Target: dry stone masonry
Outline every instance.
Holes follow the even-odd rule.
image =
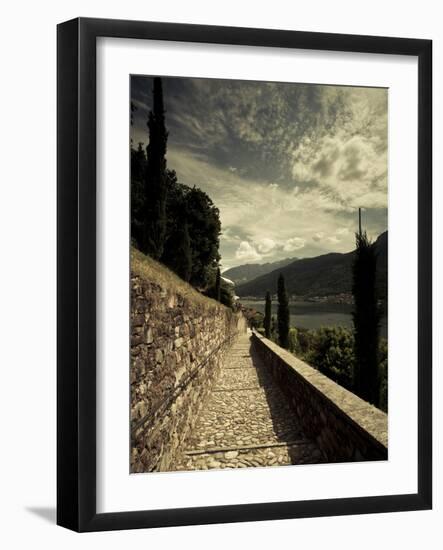
[[[318,371],[267,339],[254,332],[252,337],[253,348],[261,357],[290,404],[294,415],[299,419],[307,436],[318,445],[328,462],[375,460],[386,460],[388,456],[388,423],[387,414],[369,404],[323,375]]]
[[[135,271],[131,277],[131,472],[214,469],[387,459],[387,415],[340,386],[261,335],[247,331],[245,318],[216,302],[203,297],[182,282],[175,286],[169,282],[157,282],[155,276],[146,277]]]
[[[194,296],[187,296],[168,287],[148,280],[132,272],[131,277],[131,445],[131,472],[163,471],[170,469],[176,458],[177,453],[187,436],[192,432],[198,413],[216,378],[225,352],[238,332],[247,330],[244,317],[210,299],[195,300]]]

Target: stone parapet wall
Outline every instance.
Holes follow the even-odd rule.
[[[253,338],[253,345],[266,364],[291,404],[294,412],[300,421],[305,434],[318,444],[327,462],[374,460],[386,460],[388,455],[388,427],[387,414],[369,404],[331,380],[290,353],[255,332]]]
[[[131,276],[131,431],[131,472],[166,471],[173,466],[178,450],[190,432],[220,367],[224,353],[238,333],[246,330],[246,321],[241,313],[236,313],[215,301],[199,296],[197,300],[195,291],[187,293],[146,279],[133,272]]]

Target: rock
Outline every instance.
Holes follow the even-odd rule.
[[[180,337],[178,338],[174,341],[174,347],[176,348],[180,348],[183,343],[183,338]]]
[[[134,327],[138,327],[143,326],[145,319],[143,314],[137,314],[136,316],[135,314],[132,320],[132,326]]]
[[[143,340],[142,336],[136,335],[131,337],[131,346],[136,346],[140,344],[142,344]]]
[[[177,387],[181,381],[183,377],[186,373],[186,367],[184,366],[176,370],[175,375],[175,384]]]
[[[155,359],[156,363],[162,363],[163,359],[163,352],[159,349],[158,348],[155,352]]]
[[[225,453],[225,458],[229,460],[232,459],[236,458],[238,455],[239,454],[238,451],[229,451]]]
[[[145,343],[149,345],[153,343],[154,338],[153,337],[153,332],[151,327],[150,327],[146,330],[145,337]]]

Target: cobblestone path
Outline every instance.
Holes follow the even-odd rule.
[[[323,462],[322,455],[317,446],[306,438],[288,405],[284,396],[267,371],[264,364],[251,348],[250,333],[239,337],[225,358],[220,375],[200,413],[194,431],[188,439],[185,451],[175,469],[180,470],[194,470],[315,463]]]

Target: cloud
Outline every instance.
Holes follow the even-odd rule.
[[[336,234],[339,235],[345,235],[349,233],[349,228],[347,227],[344,227],[337,229]]]
[[[333,235],[326,238],[326,241],[333,244],[336,244],[340,242],[340,240],[337,236]]]
[[[290,239],[289,239],[285,242],[283,246],[283,250],[286,252],[291,252],[297,250],[298,250],[304,247],[306,242],[304,238],[295,237]]]
[[[314,256],[331,251],[346,252],[354,248],[354,233],[357,222],[357,210],[348,208],[331,190],[321,186],[306,186],[293,193],[288,185],[272,185],[273,182],[265,182],[247,178],[237,173],[232,173],[228,167],[222,169],[210,164],[208,160],[195,157],[185,150],[170,148],[168,152],[168,166],[176,171],[181,182],[191,186],[195,185],[207,192],[219,209],[222,224],[221,251],[223,266],[228,267],[247,261],[271,261],[281,259],[298,250],[303,250],[303,257]],[[370,228],[373,236],[378,236],[385,228],[386,221],[383,208]],[[324,236],[336,236],[338,237],[328,241]],[[365,215],[368,220],[372,211],[370,208]]]
[[[286,177],[291,174],[293,157],[301,144],[307,139],[314,143],[327,136],[332,136],[341,128],[350,134],[354,131],[370,133],[378,138],[382,146],[385,127],[379,120],[385,114],[378,96],[387,95],[385,90],[368,91],[362,88],[355,88],[301,84],[173,77],[163,79],[164,94],[170,143],[177,147],[189,147],[212,158],[216,164],[234,166],[248,177]],[[150,108],[152,84],[152,78],[133,77],[132,99]],[[136,127],[146,129],[146,109],[135,112]],[[320,175],[327,173],[329,164],[327,159],[318,158],[316,168]]]
[[[354,210],[361,206],[368,208],[387,208],[387,91],[380,89],[351,88],[347,91],[343,92],[347,109],[347,116],[329,132],[325,132],[314,140],[307,136],[302,139],[292,153],[293,160],[292,173],[293,178],[300,183],[318,186],[331,194],[347,209]]]
[[[257,244],[257,248],[260,253],[265,254],[269,253],[270,252],[276,248],[277,244],[273,239],[267,238],[262,238]]]
[[[261,260],[262,257],[251,244],[246,241],[242,241],[239,246],[237,250],[235,255],[237,259],[245,262],[252,261],[256,261]]]
[[[380,153],[374,140],[359,136],[350,136],[340,131],[333,137],[323,138],[314,145],[307,143],[302,144],[295,155],[295,159],[292,174],[297,181],[317,186],[335,197],[336,202],[342,204],[344,208],[354,210],[361,206],[368,208],[378,208],[387,206],[387,152]]]
[[[366,208],[364,224],[373,238],[387,228],[387,91],[382,89],[189,78],[163,78],[167,126],[169,131],[167,157],[168,167],[176,170],[179,181],[191,186],[195,185],[207,192],[220,211],[222,230],[220,241],[223,266],[231,266],[243,261],[277,260],[301,249],[305,258],[332,251],[345,252],[353,249],[358,207]],[[132,143],[147,142],[146,121],[151,99],[152,78],[132,77],[131,98],[137,106],[131,131]]]
[[[322,240],[324,237],[324,233],[320,232],[313,235],[312,239],[317,242]]]
[[[237,259],[247,261],[258,261],[266,259],[271,253],[277,250],[287,252],[293,252],[302,249],[305,245],[305,239],[297,237],[295,237],[278,243],[271,239],[264,238],[257,242],[241,241],[235,254]]]

